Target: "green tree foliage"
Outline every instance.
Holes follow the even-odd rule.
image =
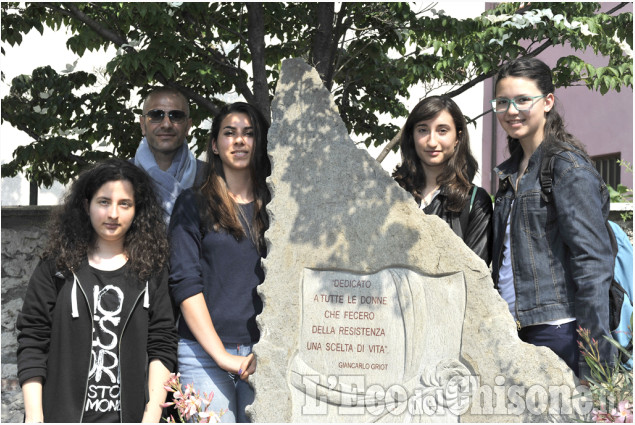
[[[599,13],[599,3],[525,3],[504,3],[474,19],[457,20],[434,10],[413,11],[409,3],[343,3],[337,12],[333,3],[163,3],[141,2],[119,3],[2,3],[2,40],[12,46],[21,44],[24,35],[35,28],[42,34],[44,26],[69,29],[68,47],[80,57],[86,52],[114,46],[119,53],[106,64],[102,76],[81,72],[58,73],[49,67],[37,68],[32,75],[14,78],[9,96],[2,99],[2,118],[29,135],[33,143],[17,149],[11,162],[2,166],[2,176],[14,176],[22,170],[32,180],[49,187],[55,179],[65,183],[87,164],[105,156],[132,157],[141,137],[138,121],[139,106],[130,107],[132,94],[145,95],[150,85],[167,85],[180,89],[191,101],[197,153],[203,153],[207,132],[200,124],[214,115],[223,104],[221,97],[231,92],[242,96],[268,117],[282,59],[300,56],[316,67],[326,87],[331,91],[348,130],[365,138],[365,143],[393,148],[398,126],[378,122],[378,115],[406,116],[408,112],[398,98],[408,97],[409,89],[416,84],[450,84],[448,95],[455,96],[494,75],[501,62],[521,56],[533,56],[552,46],[568,44],[578,50],[589,49],[608,58],[606,66],[596,68],[575,56],[562,57],[554,70],[558,86],[583,85],[603,93],[632,85],[632,13],[623,13],[624,2],[607,13]],[[108,147],[107,151],[94,152],[90,149],[96,142]]]

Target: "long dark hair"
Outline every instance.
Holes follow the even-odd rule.
[[[496,77],[496,86],[500,80],[509,77],[525,78],[533,81],[542,94],[546,96],[551,93],[555,95],[555,88],[551,69],[542,61],[536,58],[523,57],[513,60],[503,65],[499,70]],[[590,161],[583,144],[576,138],[566,130],[564,122],[561,116],[557,111],[555,105],[546,114],[546,120],[544,128],[544,138],[542,142],[547,155],[563,150],[576,151],[582,155],[586,160]],[[508,136],[508,150],[512,156],[520,146],[519,140]]]
[[[135,213],[133,221],[125,236],[124,247],[133,273],[141,280],[145,280],[154,274],[159,273],[167,263],[168,253],[168,244],[161,206],[155,195],[150,177],[145,172],[128,161],[117,159],[108,159],[81,173],[65,195],[63,202],[55,211],[51,219],[49,243],[44,254],[44,258],[55,258],[57,267],[64,273],[77,270],[82,262],[86,259],[90,251],[96,247],[96,233],[91,223],[87,208],[96,192],[106,183],[113,181],[129,181],[134,189],[134,197]]]
[[[207,151],[207,176],[201,188],[201,193],[204,199],[201,207],[203,222],[216,231],[224,230],[239,240],[248,235],[256,246],[260,254],[264,256],[266,252],[266,246],[264,240],[264,231],[268,228],[269,222],[265,207],[270,199],[270,194],[266,184],[266,178],[270,173],[270,163],[267,153],[267,139],[268,125],[262,113],[254,107],[244,102],[237,102],[223,107],[213,120]],[[253,149],[249,167],[255,204],[251,232],[242,227],[239,217],[239,206],[229,194],[225,178],[223,164],[219,156],[213,153],[212,143],[218,138],[222,121],[231,113],[240,113],[248,115],[254,134]]]
[[[453,119],[457,134],[458,141],[453,155],[447,162],[443,171],[438,177],[436,182],[440,187],[447,200],[446,208],[451,211],[457,212],[461,211],[468,199],[472,181],[478,169],[478,163],[471,153],[466,120],[459,107],[451,98],[444,96],[432,96],[423,100],[416,105],[408,117],[402,132],[400,143],[402,163],[398,165],[393,173],[393,178],[420,203],[423,196],[422,191],[426,184],[425,174],[421,160],[417,155],[414,140],[414,127],[418,122],[431,119],[444,110],[449,112]]]

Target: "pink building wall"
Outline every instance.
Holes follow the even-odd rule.
[[[581,86],[556,89],[556,105],[566,124],[568,131],[577,137],[586,147],[589,154],[595,156],[620,153],[621,159],[633,163],[633,89],[622,87],[620,92],[611,91],[602,96],[599,91],[593,91]],[[497,187],[497,180],[491,170],[498,164],[510,156],[506,148],[506,135],[496,120],[495,114],[490,113],[483,117],[483,161],[481,165],[482,185],[493,194]],[[553,68],[560,57],[570,55],[578,56],[595,66],[605,66],[608,62],[607,58],[595,55],[591,48],[584,52],[576,51],[567,46],[555,46],[547,49],[537,57]],[[483,111],[491,109],[490,101],[493,97],[493,78],[485,81]],[[621,184],[633,188],[633,174],[621,167]],[[619,12],[633,12],[633,4],[631,3]],[[604,3],[602,10],[615,6],[615,3]]]

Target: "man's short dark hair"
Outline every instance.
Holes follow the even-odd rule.
[[[178,90],[174,88],[170,87],[162,86],[158,86],[160,87],[153,88],[144,99],[142,112],[146,113],[146,104],[150,98],[150,97],[164,95],[169,95],[176,96],[182,99],[185,106],[185,111],[189,117],[190,110],[189,106],[189,102],[186,96]]]

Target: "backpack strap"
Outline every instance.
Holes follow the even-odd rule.
[[[553,198],[553,173],[555,161],[555,156],[559,153],[566,151],[566,149],[562,149],[562,150],[545,155],[542,159],[540,168],[539,177],[541,188],[541,197],[545,203],[550,203]],[[583,155],[581,151],[572,145],[570,151]]]
[[[472,189],[472,194],[470,202],[469,212],[471,212],[474,202],[476,196],[477,190],[475,186],[473,186]]]
[[[552,154],[552,155],[543,157],[540,170],[539,176],[541,188],[541,197],[545,203],[550,203],[553,199],[553,171],[556,153]],[[613,257],[617,256],[618,248],[616,238],[608,220],[605,223],[610,239]]]
[[[460,214],[459,219],[460,226],[462,234],[462,238],[466,238],[467,230],[469,219],[469,215],[471,212],[475,198],[477,190],[476,191],[476,186],[473,185],[471,189],[472,193],[470,201],[469,206],[464,207]]]
[[[547,156],[542,159],[540,171],[539,176],[541,188],[541,197],[545,203],[551,203],[553,196],[553,181],[552,174],[553,176],[554,159],[555,155],[550,155],[552,156]]]

